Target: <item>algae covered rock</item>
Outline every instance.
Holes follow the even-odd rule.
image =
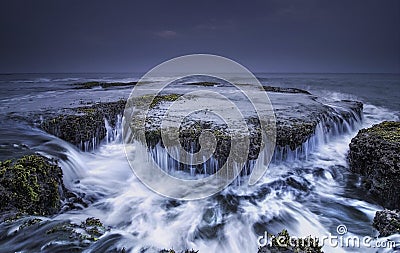
[[[137,82],[127,82],[129,83],[121,82],[106,82],[92,81],[88,81],[90,82],[78,83],[72,84],[75,86],[74,89],[89,89],[97,87],[106,88],[112,87],[129,86],[133,86],[137,84]]]
[[[190,250],[187,249],[183,251],[177,251],[172,249],[166,250],[168,249],[164,249],[158,252],[161,253],[198,253],[200,252],[192,249]]]
[[[105,226],[100,220],[93,217],[87,219],[81,222],[74,222],[70,220],[65,220],[49,219],[41,217],[29,216],[31,217],[25,217],[15,220],[0,223],[0,229],[5,232],[0,234],[0,251],[7,249],[7,252],[50,252],[54,253],[59,252],[86,252],[86,250],[90,252],[110,252],[119,253],[126,252],[126,249],[119,243],[122,236],[116,233],[107,233],[111,229]]]
[[[47,119],[42,122],[40,126],[43,130],[77,146],[82,150],[87,151],[96,148],[100,141],[106,137],[107,131],[105,123],[106,119],[112,128],[116,127],[118,115],[122,115],[125,107],[125,100],[120,100],[115,102],[99,103],[91,106],[74,108],[68,113],[61,114],[53,118]]]
[[[78,241],[82,243],[87,243],[94,242],[98,240],[108,229],[102,224],[100,220],[93,217],[87,219],[79,225],[73,223],[65,222],[59,224],[46,231],[46,234],[59,234],[58,238],[62,238],[62,236],[68,236],[65,238],[73,239]]]
[[[400,122],[385,121],[370,128],[360,130],[356,137],[353,138],[350,144],[350,149],[348,157],[351,171],[365,176],[364,182],[364,186],[372,195],[377,197],[380,204],[389,209],[400,209]]]
[[[381,237],[382,236],[388,236],[393,234],[400,233],[400,211],[396,210],[382,210],[384,211],[380,211],[376,212],[373,222],[373,226],[379,231]]]
[[[61,206],[61,198],[65,189],[62,180],[62,171],[55,161],[51,160],[39,155],[28,155],[16,160],[8,160],[0,162],[0,212],[18,212],[30,214],[45,215],[53,214],[58,212]]]

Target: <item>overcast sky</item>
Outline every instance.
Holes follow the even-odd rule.
[[[237,61],[251,70],[257,72],[400,72],[400,0],[378,0],[374,1],[362,0],[317,0],[211,1],[196,1],[192,0],[180,1],[93,1],[71,0],[59,1],[53,0],[39,1],[1,0],[0,9],[0,73],[31,72],[139,72],[146,71],[164,61],[177,56],[196,53],[209,53],[224,56]]]

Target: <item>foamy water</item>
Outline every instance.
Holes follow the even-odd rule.
[[[350,142],[360,128],[368,127],[385,120],[399,120],[397,112],[386,108],[364,103],[363,124],[356,124],[345,131],[326,137],[317,134],[307,150],[306,157],[291,157],[285,161],[275,161],[269,165],[266,173],[258,183],[252,186],[247,185],[248,178],[244,178],[215,195],[204,199],[192,201],[178,201],[166,198],[147,188],[134,174],[126,158],[119,130],[107,126],[107,138],[94,152],[80,152],[76,147],[36,129],[25,130],[29,133],[20,143],[32,138],[32,149],[45,155],[60,158],[66,186],[74,191],[84,193],[86,199],[90,200],[90,205],[82,210],[74,210],[55,216],[51,220],[69,219],[74,222],[79,223],[89,217],[95,217],[111,228],[103,237],[108,238],[118,238],[111,242],[132,252],[156,252],[163,248],[173,248],[177,250],[191,248],[205,252],[257,252],[258,247],[257,240],[266,231],[275,234],[286,228],[292,236],[312,236],[337,235],[336,226],[347,225],[349,236],[370,236],[374,234],[371,224],[376,211],[383,208],[364,199],[365,193],[358,188],[359,182],[358,177],[351,174],[347,166],[346,156]],[[348,99],[354,96],[340,92],[320,91],[321,95],[326,95],[331,99]],[[328,246],[323,247],[324,252],[359,252],[361,249],[340,247],[333,248]],[[142,166],[143,154],[148,152],[139,145],[134,147],[137,154],[136,166]],[[16,104],[17,100],[6,99],[1,105],[9,108]],[[107,91],[86,91],[85,97],[102,94]],[[87,251],[96,252],[96,247],[105,242],[101,240],[92,245]],[[23,98],[29,101],[34,95],[24,94]],[[377,249],[362,249],[363,252],[375,252]],[[119,96],[124,91],[118,90],[115,94]],[[15,130],[15,136],[24,136]],[[1,140],[6,140],[5,130]],[[73,93],[64,89],[63,94]],[[42,93],[38,99],[46,99]],[[394,235],[391,239],[400,239]],[[33,235],[29,240],[36,240]],[[15,244],[16,251],[19,244]]]

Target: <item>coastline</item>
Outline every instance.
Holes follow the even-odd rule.
[[[294,179],[293,177],[289,177],[287,178],[286,179],[286,183],[283,183],[288,185],[294,189],[302,189],[302,186],[305,192],[308,192],[310,188],[307,182],[303,180],[298,178]],[[292,164],[295,164],[299,162],[293,161]],[[105,124],[102,118],[101,123]],[[277,231],[273,233],[277,233],[280,231]],[[94,202],[95,203],[97,200],[94,201]],[[196,249],[195,247],[192,248]],[[91,112],[88,113],[91,114]],[[100,117],[103,118],[103,116]],[[274,189],[274,187],[271,188]],[[105,137],[101,138],[102,139]],[[191,247],[186,247],[189,248]],[[204,251],[199,251],[202,252]],[[89,149],[88,151],[90,151]],[[171,246],[173,246],[172,244]],[[101,149],[101,146],[100,147]]]

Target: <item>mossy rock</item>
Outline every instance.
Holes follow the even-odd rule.
[[[126,252],[126,249],[119,244],[123,236],[116,233],[106,233],[111,229],[104,225],[100,220],[93,217],[87,219],[80,223],[75,223],[68,220],[61,220],[41,218],[42,217],[29,216],[31,217],[23,217],[16,220],[8,221],[0,223],[0,230],[6,232],[0,234],[1,249],[7,249],[7,252],[84,252],[89,249],[92,252],[112,252],[119,253]]]
[[[152,109],[161,104],[165,102],[171,102],[176,101],[180,96],[181,98],[182,94],[178,94],[172,93],[173,94],[155,95],[157,96],[149,95],[145,95],[138,97],[131,97],[133,105],[139,107],[143,107],[149,105],[149,108]]]
[[[276,140],[276,144],[281,147],[289,146],[291,150],[294,150],[301,145],[314,134],[316,127],[318,123],[316,119],[315,121],[311,122],[303,122],[299,123],[295,122],[289,126],[278,121],[277,123],[276,134],[277,138]]]
[[[258,253],[276,253],[280,252],[291,253],[323,253],[322,248],[319,244],[318,240],[310,236],[303,238],[291,238],[287,230],[285,228],[275,236],[271,236],[268,240],[272,239],[270,244],[259,248]],[[278,240],[277,238],[283,238]]]
[[[187,249],[182,251],[177,251],[173,249],[168,249],[170,250],[164,249],[158,252],[163,253],[196,253],[200,252],[192,249],[190,250]]]
[[[46,234],[62,233],[64,235],[66,231],[69,238],[73,238],[81,242],[87,240],[91,242],[94,242],[98,240],[100,236],[102,236],[108,229],[102,224],[100,220],[93,217],[87,219],[79,225],[72,223],[65,222],[61,224],[57,225],[46,231]]]
[[[115,127],[117,122],[117,116],[122,115],[125,108],[126,100],[120,100],[115,102],[100,103],[90,106],[74,108],[70,113],[59,115],[53,118],[47,119],[41,123],[40,127],[47,132],[75,145],[86,152],[88,147],[92,148],[96,148],[100,141],[106,137],[107,130],[105,126],[104,119],[107,119],[111,127]]]
[[[112,87],[129,86],[133,86],[137,84],[137,82],[130,82],[126,83],[122,82],[110,82],[112,83],[94,81],[91,81],[83,83],[78,83],[72,84],[75,86],[74,89],[89,89],[97,87],[106,88]]]
[[[288,88],[280,87],[268,86],[264,86],[262,87],[264,91],[271,92],[289,93],[300,93],[310,95],[312,94],[308,92],[308,91],[296,88]]]
[[[383,237],[392,235],[393,234],[400,234],[400,211],[398,210],[382,210],[384,211],[380,211],[376,212],[373,222],[373,226],[380,232],[379,236]]]
[[[212,87],[217,85],[220,83],[214,82],[209,82],[205,81],[203,82],[197,82],[187,83],[184,85],[193,85],[197,86]]]
[[[396,143],[400,143],[400,122],[389,121],[385,121],[383,122],[365,130],[364,132],[382,139],[388,142]]]
[[[62,171],[55,161],[51,160],[39,155],[28,155],[14,161],[8,160],[0,162],[0,212],[19,212],[28,214],[43,215],[48,215],[56,213],[60,210],[61,204],[61,198],[65,189],[62,179]]]
[[[350,150],[348,156],[349,163],[351,171],[364,176],[363,181],[363,186],[373,197],[377,198],[378,202],[386,208],[393,209],[400,209],[400,126],[400,122],[385,121],[370,128],[360,130],[355,138],[353,138],[350,144]]]

